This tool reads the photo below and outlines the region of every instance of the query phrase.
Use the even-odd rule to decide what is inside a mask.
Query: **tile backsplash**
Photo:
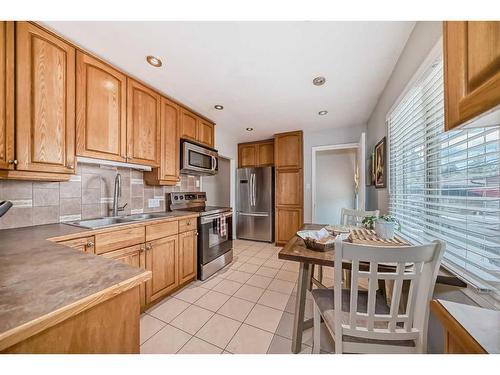
[[[68,182],[41,182],[0,180],[0,200],[11,200],[14,206],[0,219],[0,229],[37,225],[109,216],[113,198],[114,180],[117,173],[121,173],[122,185],[122,194],[119,200],[119,206],[127,204],[124,211],[119,214],[126,214],[161,211],[165,211],[165,193],[176,191],[199,191],[199,176],[181,175],[181,181],[175,186],[148,186],[143,179],[143,172],[129,168],[115,167],[93,164],[78,164],[77,173]],[[159,199],[159,207],[149,208],[149,199]]]

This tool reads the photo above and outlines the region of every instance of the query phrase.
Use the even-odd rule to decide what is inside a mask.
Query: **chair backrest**
[[[335,244],[335,260],[334,307],[335,311],[341,311],[342,295],[342,263],[339,259],[352,264],[351,278],[350,307],[349,313],[343,314],[335,314],[335,335],[336,349],[337,353],[342,353],[342,335],[346,335],[369,339],[384,340],[416,340],[416,352],[424,352],[426,347],[429,306],[443,253],[445,248],[445,243],[438,241],[419,246],[397,247],[380,247],[359,245],[343,242],[339,235]],[[389,312],[384,314],[376,313],[376,295],[378,287],[378,280],[393,280],[394,284]],[[359,279],[368,279],[368,291],[366,312],[358,312]],[[400,303],[404,281],[409,282],[408,300],[405,307],[400,311]]]
[[[361,223],[364,217],[369,216],[374,216],[379,217],[379,210],[369,211],[360,210],[356,210],[343,208],[341,210],[341,220],[340,224],[343,225],[361,226]]]

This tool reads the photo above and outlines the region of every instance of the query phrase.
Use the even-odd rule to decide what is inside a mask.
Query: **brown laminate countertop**
[[[29,227],[0,230],[0,351],[48,327],[48,321],[57,322],[57,316],[68,318],[71,310],[75,314],[95,302],[104,300],[140,284],[151,277],[151,272],[97,255],[81,252],[49,240],[91,235],[97,233],[119,229],[115,227],[92,230],[65,224],[51,224]],[[159,221],[167,221],[199,216],[188,212],[166,213],[165,218],[130,223],[131,226],[143,225]]]

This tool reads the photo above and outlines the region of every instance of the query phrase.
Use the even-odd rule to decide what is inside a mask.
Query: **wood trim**
[[[464,353],[471,354],[484,354],[488,353],[484,349],[464,328],[438,301],[432,300],[430,303],[431,312],[436,316],[442,324],[445,341],[445,353],[450,354],[457,354]]]
[[[28,171],[10,170],[0,170],[0,179],[13,179],[18,180],[41,181],[47,181],[58,182],[69,181],[71,174],[56,173],[46,172]]]
[[[99,292],[83,298],[75,303],[65,306],[48,314],[11,329],[0,334],[0,352],[16,344],[49,328],[104,302],[125,292],[145,282],[151,278],[151,271],[145,271],[134,277]]]
[[[14,46],[15,38],[13,21],[1,21],[4,31],[3,39],[1,42],[0,48],[4,48],[5,58],[3,62],[4,71],[0,72],[0,76],[4,79],[3,84],[0,88],[0,115],[3,115],[0,121],[0,134],[3,133],[2,146],[4,150],[4,156],[0,161],[0,169],[4,169],[13,170],[15,165],[8,163],[15,158],[14,148],[15,142],[14,134],[15,102],[15,82],[14,78],[15,74],[15,51]]]

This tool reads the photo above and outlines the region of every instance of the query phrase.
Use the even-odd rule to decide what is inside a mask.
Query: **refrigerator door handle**
[[[254,195],[254,175],[253,172],[250,176],[250,186],[249,190],[250,194],[250,206],[255,206],[255,203],[253,199]]]
[[[256,173],[252,174],[253,179],[252,182],[252,193],[253,205],[255,208],[256,204],[256,188],[255,181],[256,175],[254,174]]]
[[[270,215],[267,213],[248,213],[238,212],[238,215],[243,216],[260,217],[267,217]]]

